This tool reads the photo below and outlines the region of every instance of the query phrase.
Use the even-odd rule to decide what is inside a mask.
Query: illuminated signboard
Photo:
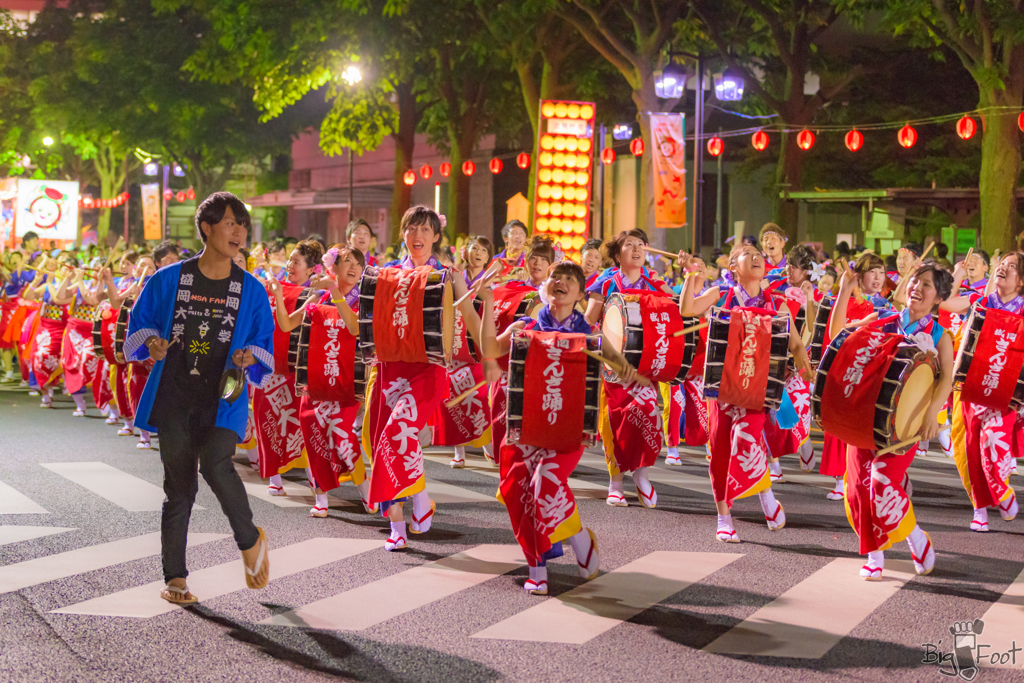
[[[540,134],[536,156],[538,163],[536,179],[534,217],[534,233],[551,236],[569,256],[578,258],[581,249],[589,234],[592,179],[594,124],[595,107],[593,103],[552,100],[542,100],[540,104]]]

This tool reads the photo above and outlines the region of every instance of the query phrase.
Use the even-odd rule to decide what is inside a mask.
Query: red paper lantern
[[[441,163],[439,168],[441,176],[446,178],[450,176],[451,172],[451,164],[447,162]]]
[[[898,132],[897,138],[900,145],[905,148],[910,148],[917,142],[917,133],[915,129],[908,124],[901,128]]]
[[[411,186],[416,182],[416,173],[411,170],[405,172],[404,177],[404,181],[406,185]]]
[[[614,149],[610,148],[605,148],[601,153],[601,161],[606,165],[610,165],[615,161],[616,157],[616,153]]]
[[[797,144],[802,150],[807,151],[813,147],[815,140],[815,136],[812,131],[805,129],[798,133],[797,140]]]
[[[526,169],[529,168],[531,162],[531,158],[529,154],[523,152],[517,155],[516,160],[517,166],[522,169]]]
[[[186,198],[189,200],[194,200],[196,199],[196,195],[194,190],[190,185],[190,187],[186,192]],[[127,198],[127,193],[125,193],[126,195],[126,200]]]
[[[712,157],[718,157],[724,152],[724,144],[723,140],[716,136],[707,141],[707,150]]]
[[[643,155],[644,151],[644,141],[640,138],[635,138],[630,143],[630,150],[633,155],[638,157]]]
[[[173,191],[168,188],[163,191],[162,195],[164,200],[166,201],[170,201],[173,197]]]
[[[185,201],[186,199],[186,194],[184,190],[183,190],[176,192],[176,200],[180,203]]]
[[[496,174],[500,173],[503,167],[503,163],[500,159],[494,158],[489,163],[489,168],[492,174]]]
[[[1018,125],[1021,130],[1024,131],[1024,112],[1022,112],[1018,117]]]
[[[857,152],[863,145],[864,138],[862,132],[855,130],[851,130],[846,135],[844,140],[847,147],[851,152]]]
[[[964,140],[969,140],[974,136],[977,130],[977,124],[974,119],[968,116],[964,116],[957,122],[956,127],[957,134]]]
[[[753,134],[751,141],[752,145],[756,151],[763,151],[767,148],[769,141],[768,135],[763,131],[758,131]]]
[[[431,166],[425,164],[420,167],[419,171],[420,175],[424,180],[429,179],[432,175],[433,171]]]
[[[462,165],[462,173],[467,176],[472,176],[475,172],[476,167],[474,162],[470,160],[466,160]]]

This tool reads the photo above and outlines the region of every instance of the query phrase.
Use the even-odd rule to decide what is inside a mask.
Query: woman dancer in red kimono
[[[356,432],[356,418],[361,405],[360,401],[318,401],[305,394],[300,400],[299,419],[308,462],[307,475],[315,496],[315,504],[308,514],[313,517],[326,518],[329,507],[327,493],[349,480],[357,487],[366,512],[377,512],[369,503],[369,485]],[[289,315],[281,298],[277,296],[276,315],[280,329],[289,332],[300,324],[304,316],[312,315],[318,307],[332,305],[336,307],[342,326],[336,329],[334,345],[338,347],[333,364],[347,362],[339,356],[357,354],[359,281],[366,262],[358,250],[342,245],[335,245],[323,255],[323,265],[330,275],[316,276],[310,281],[310,288],[323,293],[315,303],[312,298]]]
[[[1018,454],[1016,437],[1021,418],[1013,408],[1000,411],[962,400],[963,392],[955,390],[953,404],[953,448],[956,465],[974,509],[970,530],[983,533],[989,531],[988,509],[995,506],[1004,521],[1013,521],[1019,510],[1014,490],[1009,484],[1009,476]],[[973,307],[984,308],[1018,314],[1024,313],[1024,252],[1012,252],[1002,257],[983,294],[973,292],[951,298],[943,304],[943,308],[966,318]],[[959,263],[954,274],[954,291],[966,275],[964,265]]]
[[[646,508],[654,508],[657,503],[657,494],[648,477],[648,468],[654,464],[662,448],[662,415],[657,403],[658,393],[657,387],[607,376],[602,384],[600,429],[610,480],[606,504],[618,507],[627,507],[623,484],[625,472],[631,473],[641,505]],[[620,233],[614,240],[605,243],[606,254],[617,265],[602,274],[588,290],[587,321],[594,324],[602,318],[605,300],[613,293],[629,294],[644,291],[662,292],[670,297],[675,294],[653,271],[646,268],[648,238],[644,230],[634,229]]]
[[[480,389],[471,397],[450,409],[443,405],[439,407],[433,432],[433,446],[452,446],[455,450],[450,466],[457,469],[465,467],[465,453],[467,445],[484,447],[487,460],[493,461],[489,432],[490,412],[487,386]],[[474,344],[473,349],[480,349],[475,344],[476,330],[467,330],[463,316],[456,312],[456,335],[452,361],[448,369],[450,393],[455,397],[483,380],[482,366],[477,360],[481,353],[472,354],[470,344]],[[467,287],[488,288],[481,280],[487,275],[487,266],[493,258],[493,246],[485,236],[470,236],[466,244],[458,254],[455,270],[461,270]]]
[[[494,289],[495,302],[495,319],[499,334],[504,332],[514,320],[517,308],[524,297],[533,295],[539,285],[547,278],[547,274],[556,259],[552,240],[543,236],[535,236],[531,241],[528,257],[524,261],[528,275],[525,280],[512,280]],[[503,359],[499,359],[498,363],[502,370],[500,380],[490,383],[489,400],[491,415],[491,454],[497,454],[504,439],[506,427],[506,405],[507,365]]]
[[[769,529],[773,531],[781,530],[786,524],[785,511],[772,492],[764,436],[764,425],[768,415],[767,409],[749,409],[730,404],[720,399],[709,401],[709,430],[710,476],[718,514],[716,539],[725,542],[740,542],[731,514],[731,506],[735,500],[757,494]],[[782,298],[762,289],[761,284],[765,274],[765,260],[763,255],[752,245],[742,245],[733,249],[729,257],[730,270],[737,284],[729,290],[723,307],[727,309],[752,308],[773,312],[777,315],[789,315],[789,309],[782,305]],[[695,272],[686,280],[680,299],[681,312],[684,317],[701,316],[717,303],[721,294],[716,287],[694,296],[703,289],[705,277],[704,263],[683,254],[680,259],[685,270],[693,265]],[[802,342],[791,324],[789,346],[798,370],[810,377],[810,368]]]
[[[859,552],[868,556],[859,574],[867,580],[881,580],[884,563],[884,551],[902,540],[907,540],[917,574],[929,574],[935,565],[935,552],[928,534],[917,524],[910,498],[904,486],[906,472],[917,450],[916,444],[903,452],[880,455],[876,450],[847,446],[846,508],[849,521],[859,538]],[[911,277],[907,289],[907,305],[902,313],[889,316],[881,326],[881,332],[902,334],[936,354],[939,362],[940,376],[932,387],[931,398],[922,423],[921,438],[927,440],[936,437],[941,427],[938,417],[952,389],[954,357],[951,337],[932,314],[949,294],[952,286],[952,276],[935,264],[927,264],[918,268]],[[837,304],[833,311],[832,332],[837,334],[845,323]],[[849,271],[843,277],[847,285],[854,277]],[[872,321],[873,316],[862,319],[861,324]]]
[[[563,555],[561,541],[568,540],[575,554],[580,577],[589,580],[597,576],[600,562],[596,537],[591,529],[583,528],[568,479],[582,456],[583,446],[565,451],[503,443],[500,456],[501,472],[500,495],[509,514],[514,533],[526,557],[529,568],[529,577],[523,589],[534,595],[548,595],[547,560]],[[519,329],[567,333],[592,334],[592,327],[575,307],[583,301],[585,277],[581,268],[573,262],[563,261],[554,267],[550,276],[542,286],[546,304],[531,318],[521,319],[495,339],[493,319],[493,297],[488,291],[480,292],[484,303],[483,329],[486,355],[509,356],[513,331]],[[602,354],[624,366],[623,380],[630,383],[636,379],[636,372],[606,341],[602,346]]]
[[[372,451],[370,504],[379,504],[390,522],[391,530],[384,547],[388,551],[400,550],[408,546],[408,531],[418,534],[429,531],[436,506],[426,491],[423,456],[418,436],[447,394],[447,372],[442,365],[420,362],[379,362],[368,401],[369,435]],[[410,271],[425,268],[440,270],[442,266],[434,254],[435,245],[439,243],[444,224],[440,215],[426,206],[413,206],[403,215],[401,231],[408,253],[406,257],[385,266]],[[479,317],[468,298],[459,307],[469,329],[479,325]],[[455,298],[459,298],[468,291],[462,278],[457,276],[452,279]],[[412,520],[407,531],[403,510],[406,498],[412,498]],[[408,330],[408,325],[399,321],[396,330]]]
[[[38,300],[43,303],[39,313],[39,325],[32,343],[31,369],[39,388],[42,408],[52,408],[53,389],[58,384],[63,370],[61,366],[61,345],[69,314],[67,305],[59,303],[57,299],[58,289],[66,289],[71,281],[75,277],[73,256],[63,255],[57,262],[51,262],[54,268],[53,277],[60,277],[60,285],[55,287],[55,280],[39,285],[35,285],[36,279],[25,291],[22,297],[28,300]],[[37,273],[37,279],[42,280],[42,273]],[[60,268],[67,268],[62,273]]]
[[[284,285],[274,277],[268,282],[267,289],[273,298],[272,309],[277,311],[277,329],[274,336],[275,369],[272,376],[263,387],[254,391],[253,408],[261,477],[269,479],[268,494],[278,496],[286,495],[281,477],[284,472],[294,468],[308,468],[308,459],[305,454],[299,416],[300,412],[300,400],[295,391],[295,364],[299,331],[296,322],[286,329],[288,311],[284,301]],[[289,298],[295,311],[302,310],[309,303],[317,300],[311,280],[322,268],[323,248],[317,241],[306,240],[296,244],[286,264],[287,278],[293,298]],[[301,312],[297,320],[301,322]]]
[[[884,262],[874,253],[867,253],[860,256],[851,268],[849,277],[844,274],[841,278],[839,291],[834,304],[823,344],[829,344],[833,336],[845,325],[862,319],[874,313],[881,315],[892,310],[889,302],[880,294],[886,278]],[[844,499],[844,479],[847,461],[847,444],[825,431],[819,474],[834,477],[836,482],[833,490],[826,495],[827,499],[840,501]],[[846,321],[835,325],[835,320]]]

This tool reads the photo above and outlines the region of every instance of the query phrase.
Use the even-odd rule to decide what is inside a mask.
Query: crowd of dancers
[[[642,507],[655,509],[659,498],[648,472],[666,448],[665,465],[683,465],[679,445],[704,448],[717,513],[714,534],[721,542],[740,543],[731,509],[756,495],[770,531],[786,527],[786,513],[772,486],[785,481],[779,458],[794,456],[802,469],[836,479],[826,498],[842,503],[866,561],[859,574],[869,581],[882,577],[885,550],[906,539],[918,574],[932,572],[936,550],[914,515],[907,468],[935,439],[956,463],[973,508],[970,530],[988,532],[990,509],[1009,522],[1019,510],[1009,479],[1024,437],[1018,419],[1024,397],[1016,388],[1024,363],[1024,252],[989,258],[978,250],[953,267],[944,266],[911,243],[900,249],[894,272],[872,251],[826,263],[806,244],[786,249],[785,233],[774,224],[712,264],[682,251],[666,260],[668,280],[658,274],[647,234],[638,228],[586,245],[575,262],[517,220],[503,226],[500,254],[486,237],[472,236],[455,251],[439,249],[446,219],[426,206],[411,207],[401,220],[402,253],[388,263],[371,253],[371,226],[357,220],[348,227],[345,243],[328,247],[315,239],[245,248],[248,214],[239,200],[220,192],[204,202],[196,219],[207,255],[184,260],[171,243],[81,267],[72,255],[35,254],[31,238],[6,257],[0,338],[8,381],[22,381],[49,409],[59,386],[75,400],[74,416],[86,415],[86,391],[121,436],[137,436],[142,450],[157,436],[165,469],[164,598],[181,604],[196,601],[185,583],[184,542],[197,476],[175,462],[197,462],[230,519],[253,588],[266,585],[268,539],[253,523],[230,460],[206,454],[242,448],[274,496],[285,495],[283,473],[303,470],[315,498],[309,516],[328,517],[328,492],[348,482],[356,488],[367,513],[384,515],[391,527],[384,549],[397,552],[430,529],[437,510],[423,469],[424,445],[452,448],[451,468],[464,468],[470,446],[501,472],[497,493],[530,568],[525,591],[547,594],[547,564],[568,540],[583,579],[597,577],[600,565],[597,536],[582,520],[568,482],[586,447],[601,444],[608,467],[607,505],[625,508],[627,473]],[[238,401],[224,382],[234,367],[248,377]],[[819,459],[810,437],[815,420],[825,432]]]

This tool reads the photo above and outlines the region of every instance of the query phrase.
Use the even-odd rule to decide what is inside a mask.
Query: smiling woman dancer
[[[768,409],[747,409],[718,399],[708,401],[709,419],[710,476],[718,514],[717,540],[725,542],[740,542],[731,517],[732,501],[757,494],[769,529],[775,531],[782,529],[787,521],[783,508],[772,493],[763,426],[768,418]],[[757,313],[789,314],[789,308],[782,304],[782,297],[761,289],[765,272],[765,259],[759,250],[749,245],[741,245],[733,249],[729,257],[730,270],[737,284],[727,291],[723,308],[733,310],[753,309]],[[686,280],[680,299],[681,312],[684,317],[701,316],[719,301],[720,293],[716,287],[694,296],[703,289],[705,278],[704,264],[684,254],[681,258],[684,268],[695,265],[695,273]],[[791,324],[788,348],[793,355],[798,371],[809,373],[809,365],[802,342]]]
[[[1011,407],[1002,410],[992,409],[961,399],[965,395],[969,396],[976,376],[998,386],[988,388],[991,393],[1006,393],[999,385],[1000,374],[1005,374],[1010,383],[1017,384],[1010,371],[1000,372],[1001,366],[990,364],[989,357],[997,355],[997,342],[1002,342],[1005,348],[1019,346],[1008,342],[1006,332],[998,339],[983,328],[980,333],[973,361],[981,367],[967,375],[963,390],[954,392],[953,408],[954,456],[957,467],[974,509],[971,531],[988,532],[988,508],[997,506],[1004,521],[1013,521],[1019,510],[1014,490],[1009,484],[1011,465],[1018,454],[1015,433],[1021,416]],[[975,292],[951,298],[943,304],[943,308],[965,316],[974,308],[1018,314],[1003,321],[1005,332],[1021,327],[1018,316],[1024,311],[1024,252],[1012,252],[1002,257],[983,295]],[[954,288],[967,274],[961,262],[954,273]],[[989,349],[988,353],[980,352],[983,345]],[[987,373],[980,368],[995,368]],[[963,338],[960,344],[967,344],[967,339]],[[996,321],[993,314],[992,328]]]
[[[435,505],[426,491],[422,451],[418,436],[447,393],[448,379],[445,366],[428,362],[378,361],[367,408],[372,460],[370,484],[370,504],[380,504],[381,512],[390,519],[391,530],[384,549],[392,552],[407,547],[408,539],[403,507],[407,497],[412,499],[411,533],[425,533],[431,528]],[[408,271],[386,280],[378,279],[374,305],[404,290],[406,307],[399,311],[397,297],[384,302],[391,311],[384,317],[398,324],[374,326],[374,344],[404,347],[414,344],[422,345],[422,319],[419,320],[420,338],[416,339],[414,316],[423,316],[423,310],[414,310],[412,288],[416,282],[425,282],[429,271],[443,269],[433,252],[442,237],[442,217],[427,206],[413,206],[403,215],[401,231],[408,253],[402,260],[390,263],[384,268]],[[464,300],[459,307],[468,329],[479,328],[479,318],[470,300]],[[467,291],[463,277],[452,277],[454,295],[457,300]],[[386,340],[383,333],[387,330],[393,336]],[[383,293],[390,288],[392,295]]]
[[[606,374],[601,393],[601,433],[610,480],[606,504],[618,507],[627,507],[623,486],[624,474],[630,472],[641,504],[644,508],[654,508],[657,503],[657,494],[648,477],[648,468],[654,464],[661,451],[663,437],[661,412],[657,404],[658,392],[656,388]],[[646,233],[638,228],[623,232],[605,244],[606,253],[616,266],[605,271],[587,290],[590,294],[586,316],[588,322],[594,324],[602,317],[605,301],[612,293],[633,294],[655,291],[671,297],[675,294],[654,272],[645,267],[648,241]]]
[[[568,479],[582,456],[583,445],[563,451],[503,442],[500,454],[501,475],[500,494],[510,517],[514,533],[527,559],[530,578],[524,583],[524,590],[535,595],[547,595],[548,589],[546,561],[562,555],[561,541],[568,540],[576,556],[580,576],[588,580],[595,578],[600,567],[596,537],[592,531],[582,526]],[[514,323],[496,339],[493,318],[493,295],[487,291],[480,292],[484,303],[483,335],[486,355],[508,356],[511,348],[511,337],[515,330],[534,330],[545,333],[592,334],[592,327],[575,307],[584,299],[585,274],[576,263],[565,261],[555,266],[550,277],[541,286],[547,303],[531,318],[524,318]],[[629,383],[635,380],[636,372],[606,340],[602,347],[602,355],[624,366],[622,381]],[[563,364],[556,369],[560,378],[567,372]]]
[[[915,443],[903,452],[880,455],[877,450],[848,445],[846,449],[846,508],[849,521],[859,538],[859,553],[869,556],[859,575],[867,580],[881,580],[884,562],[884,551],[902,540],[907,540],[917,574],[928,574],[934,566],[935,554],[930,538],[917,524],[910,498],[904,487],[905,474],[918,448]],[[907,287],[907,304],[903,312],[867,324],[880,327],[880,331],[909,338],[923,335],[928,341],[911,339],[912,343],[923,344],[938,356],[940,376],[933,385],[921,427],[921,440],[933,439],[939,432],[938,414],[945,404],[952,388],[953,374],[953,347],[951,337],[932,315],[939,303],[947,298],[952,288],[952,276],[934,264],[927,264],[914,271]],[[832,335],[837,336],[846,324],[841,298],[833,310],[830,325]],[[841,290],[849,291],[854,275],[848,271],[842,278]],[[875,348],[885,343],[879,338]]]
[[[865,253],[860,256],[848,272],[841,276],[839,293],[836,298],[831,314],[822,347],[829,345],[833,337],[832,329],[841,330],[845,325],[862,319],[874,313],[881,315],[892,310],[889,301],[880,294],[886,278],[884,262],[874,253]],[[825,431],[819,474],[836,478],[834,488],[825,496],[830,500],[840,501],[845,499],[844,477],[847,465],[847,444]],[[843,321],[837,326],[832,325],[834,320]]]
[[[253,524],[247,494],[232,461],[236,443],[244,439],[248,407],[245,400],[229,402],[220,396],[220,381],[225,371],[241,367],[249,380],[258,386],[268,379],[275,368],[272,350],[273,321],[262,284],[231,261],[245,241],[250,221],[245,205],[231,193],[219,192],[208,197],[197,209],[195,222],[204,246],[201,256],[161,268],[146,285],[132,310],[124,354],[133,361],[155,360],[135,415],[136,424],[149,431],[159,430],[165,494],[161,523],[162,556],[165,585],[160,597],[179,605],[199,601],[187,588],[186,550],[189,519],[198,488],[197,466],[217,498],[231,526],[234,539],[242,555],[247,586],[253,589],[263,588],[269,580],[268,544],[264,531]]]

